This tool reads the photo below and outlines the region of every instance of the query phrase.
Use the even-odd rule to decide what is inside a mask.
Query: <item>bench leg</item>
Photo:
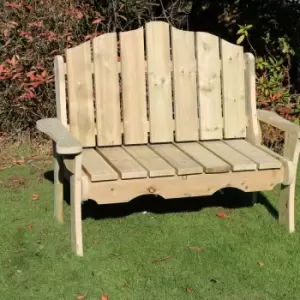
[[[291,172],[293,173],[289,175],[293,178],[292,182],[288,185],[281,184],[280,200],[279,219],[281,224],[285,225],[289,232],[294,232],[295,230],[294,218],[295,194],[296,182],[297,172],[297,168],[300,150],[300,141],[298,138],[298,134],[290,133],[285,133],[284,157],[293,162],[295,168]]]
[[[295,195],[295,179],[294,182],[290,185],[281,185],[280,200],[279,221],[282,224],[287,228],[290,233],[295,231],[294,217]]]
[[[54,179],[54,216],[59,223],[63,223],[64,219],[63,202],[63,178],[64,180],[63,171],[63,167],[62,160],[61,156],[56,153],[56,145],[53,141],[53,159]]]
[[[251,201],[252,205],[255,205],[257,203],[258,199],[258,192],[252,192],[251,195]]]
[[[81,204],[82,196],[81,176],[82,168],[82,155],[80,154],[74,157],[74,165],[73,174],[70,179],[71,199],[71,228],[72,248],[75,253],[79,256],[83,256],[82,228]]]

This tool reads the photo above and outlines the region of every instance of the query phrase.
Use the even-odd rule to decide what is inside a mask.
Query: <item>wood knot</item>
[[[149,193],[153,194],[153,193],[157,192],[156,191],[154,187],[149,187],[151,188],[148,188]]]

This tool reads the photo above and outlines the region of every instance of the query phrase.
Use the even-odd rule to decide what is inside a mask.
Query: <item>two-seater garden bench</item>
[[[204,32],[189,32],[176,29],[163,22],[149,22],[142,28],[126,32],[104,34],[73,48],[66,50],[66,63],[60,55],[55,58],[55,75],[57,118],[44,119],[37,122],[37,128],[53,139],[54,167],[55,215],[59,222],[63,222],[63,179],[69,179],[71,188],[72,234],[73,249],[79,255],[83,255],[81,207],[81,202],[92,198],[99,204],[127,202],[138,196],[146,194],[158,194],[165,198],[173,198],[210,195],[225,187],[232,187],[248,192],[271,190],[277,184],[282,184],[280,211],[280,221],[286,225],[291,233],[294,229],[294,196],[297,164],[300,148],[300,127],[285,120],[272,112],[256,110],[255,61],[252,54],[243,52],[243,48]],[[285,131],[285,145],[283,157],[261,145],[259,120]]]

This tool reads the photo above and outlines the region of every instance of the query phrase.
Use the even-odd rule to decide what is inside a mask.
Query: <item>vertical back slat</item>
[[[196,78],[196,68],[195,45],[195,36],[194,32],[183,31],[172,27],[171,30],[172,52],[173,67],[174,89],[175,122],[175,135],[176,141],[187,141],[198,140],[199,136],[198,127],[197,97]]]
[[[93,39],[93,51],[94,71],[95,87],[96,109],[97,133],[97,142],[98,146],[120,145],[122,143],[121,134],[120,95],[117,54],[117,37],[116,33],[106,33],[108,34],[101,35]]]
[[[70,130],[74,136],[76,138],[80,141],[82,145],[88,147],[95,146],[95,125],[94,118],[93,95],[91,61],[91,55],[90,42],[86,42],[73,48],[66,50],[67,75],[69,108],[69,116]]]
[[[246,112],[246,116],[248,120],[248,125],[246,131],[246,139],[254,144],[261,145],[261,135],[260,128],[257,117],[256,98],[256,83],[255,60],[255,56],[251,53],[244,53],[245,67],[245,90]]]
[[[244,70],[245,68],[243,54],[243,47],[235,45],[221,39],[221,41],[222,76],[223,105],[224,131],[224,138],[240,138],[246,136],[246,124],[245,101],[245,87]]]
[[[202,32],[196,32],[196,48],[198,80],[198,99],[200,130],[200,139],[202,140],[221,139],[223,135],[223,124],[222,113],[221,92],[220,62],[219,47],[219,38],[211,34]]]
[[[168,23],[162,22],[151,22],[146,24],[146,39],[147,61],[148,89],[149,108],[150,134],[150,140],[152,143],[173,141],[173,124],[172,101],[171,69],[170,48],[170,44],[169,27]]]
[[[67,127],[67,116],[66,91],[65,70],[64,65],[64,61],[62,56],[56,56],[54,62],[55,85],[56,105],[57,117],[61,122],[63,125]]]
[[[145,72],[144,43],[143,27],[136,30],[120,33],[121,59],[122,92],[123,115],[124,123],[124,138],[125,144],[140,144],[148,142],[148,133],[146,97]]]

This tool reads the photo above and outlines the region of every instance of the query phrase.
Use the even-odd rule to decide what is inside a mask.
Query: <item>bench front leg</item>
[[[75,253],[79,256],[83,256],[83,252],[82,229],[82,217],[81,213],[82,191],[82,180],[81,176],[82,170],[82,154],[77,154],[79,155],[74,156],[73,163],[73,174],[71,175],[70,182],[71,206],[71,230],[72,248]]]
[[[296,184],[297,168],[300,150],[300,140],[298,139],[298,135],[294,133],[290,133],[286,132],[285,134],[284,157],[292,161],[293,165],[291,172],[292,179],[289,185],[282,184],[281,187],[280,198],[279,221],[282,224],[287,228],[289,232],[295,232],[295,223],[294,219],[295,209],[295,192]]]
[[[54,216],[58,222],[62,224],[64,220],[63,195],[63,190],[64,172],[63,168],[64,168],[62,160],[62,156],[57,153],[56,148],[56,144],[53,140],[53,158],[54,180]]]

